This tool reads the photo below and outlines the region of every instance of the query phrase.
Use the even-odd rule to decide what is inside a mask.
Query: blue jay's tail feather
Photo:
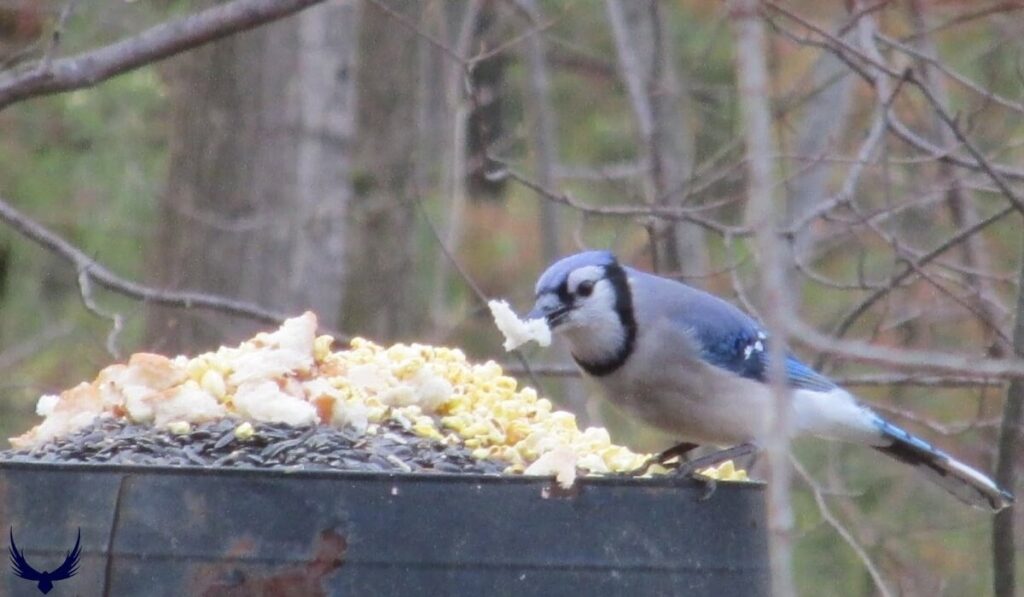
[[[875,447],[881,452],[899,461],[910,465],[919,470],[935,483],[965,503],[975,507],[998,511],[1013,503],[1014,497],[1008,492],[1000,488],[988,477],[979,471],[960,462],[929,444],[894,425],[878,419],[880,430],[884,438],[891,441],[889,445]]]

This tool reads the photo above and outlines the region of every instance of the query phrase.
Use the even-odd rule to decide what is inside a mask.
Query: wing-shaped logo
[[[52,590],[54,582],[67,579],[76,574],[79,563],[81,533],[79,528],[76,542],[72,550],[66,553],[66,558],[60,566],[51,572],[46,570],[39,572],[30,565],[17,547],[13,535],[13,526],[10,530],[10,544],[9,549],[12,568],[15,574],[19,577],[30,581],[37,582],[37,587],[41,593],[46,594]]]

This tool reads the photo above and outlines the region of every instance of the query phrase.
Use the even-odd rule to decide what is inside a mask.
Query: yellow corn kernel
[[[188,361],[185,367],[186,374],[189,378],[197,382],[201,380],[203,376],[210,368],[210,364],[204,356],[199,356]]]
[[[199,381],[200,386],[208,393],[221,401],[227,396],[227,390],[226,383],[222,374],[217,371],[209,368],[201,377]]]
[[[242,422],[234,431],[235,438],[242,441],[245,441],[251,438],[255,435],[255,430],[251,423],[247,422]]]
[[[413,357],[398,361],[396,365],[392,366],[391,371],[399,380],[405,380],[421,370],[425,365],[425,361],[419,357]]]
[[[316,362],[322,362],[331,354],[330,350],[335,338],[329,335],[322,335],[315,338],[313,349],[313,355]]]
[[[189,433],[192,429],[191,424],[186,421],[175,421],[168,423],[167,428],[170,433],[176,435],[184,435]]]
[[[424,416],[416,419],[411,429],[415,433],[420,436],[438,440],[442,438],[441,434],[438,430],[432,418]]]

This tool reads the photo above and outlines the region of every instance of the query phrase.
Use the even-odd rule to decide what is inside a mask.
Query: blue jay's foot
[[[701,446],[698,444],[687,442],[682,442],[663,451],[654,457],[653,461],[664,466],[671,460],[678,457],[681,462],[688,453]]]
[[[686,454],[699,447],[699,444],[687,442],[681,442],[651,457],[641,466],[629,473],[632,476],[641,476],[647,473],[651,466],[657,464],[667,468],[672,468],[676,465],[668,462],[676,458],[682,462]]]
[[[758,445],[749,442],[738,445],[703,456],[681,464],[676,468],[673,474],[679,476],[692,476],[697,472],[706,468],[716,466],[727,460],[732,460],[756,454],[759,450]]]
[[[704,484],[705,491],[697,501],[705,501],[713,495],[717,487],[717,480],[696,473],[701,470],[718,465],[725,461],[756,454],[760,450],[755,444],[748,442],[719,451],[681,464],[673,471],[672,475],[688,477]]]

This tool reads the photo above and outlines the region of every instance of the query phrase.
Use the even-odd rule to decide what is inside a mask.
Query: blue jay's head
[[[535,289],[536,303],[526,318],[545,318],[553,331],[565,334],[572,346],[572,353],[581,366],[591,372],[603,370],[607,367],[617,368],[631,353],[636,331],[632,299],[627,272],[609,251],[588,251],[563,258],[552,265],[540,276]]]

